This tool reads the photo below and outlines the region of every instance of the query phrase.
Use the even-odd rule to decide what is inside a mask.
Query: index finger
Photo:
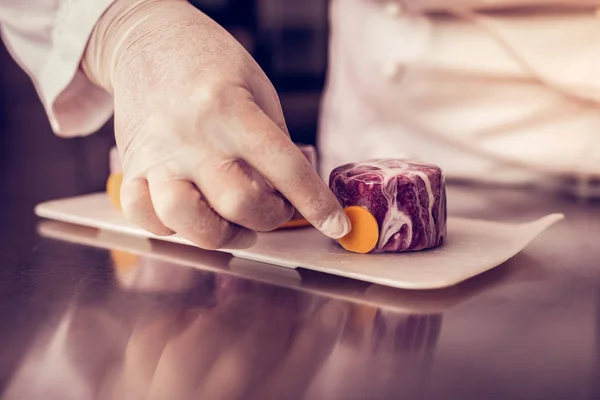
[[[292,204],[310,223],[327,236],[334,239],[338,239],[346,235],[351,230],[351,223],[335,196],[299,149],[279,127],[263,113],[261,109],[253,103],[247,102],[241,113],[242,125],[241,139],[239,143],[240,155]]]

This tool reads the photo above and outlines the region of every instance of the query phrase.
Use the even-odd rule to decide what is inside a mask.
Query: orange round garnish
[[[106,185],[106,191],[109,198],[114,207],[120,210],[122,210],[120,198],[120,191],[123,178],[123,173],[114,173],[109,176]]]
[[[350,220],[352,225],[351,231],[345,236],[338,240],[339,244],[348,251],[364,254],[368,253],[376,247],[379,237],[379,228],[375,217],[365,208],[358,206],[349,206],[344,209]]]

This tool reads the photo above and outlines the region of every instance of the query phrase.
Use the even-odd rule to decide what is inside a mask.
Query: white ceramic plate
[[[222,250],[238,257],[290,268],[298,267],[403,289],[437,289],[452,286],[500,265],[521,251],[536,237],[553,224],[564,218],[563,214],[551,214],[534,221],[519,224],[449,217],[447,239],[444,245],[436,249],[411,253],[364,255],[347,252],[315,229],[307,228],[261,233],[256,245],[246,250]],[[150,238],[188,245],[193,245],[179,236],[157,237],[127,222],[121,213],[111,206],[104,192],[42,203],[36,207],[36,214],[41,217],[133,236]]]

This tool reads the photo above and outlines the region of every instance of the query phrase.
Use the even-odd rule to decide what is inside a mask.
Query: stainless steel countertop
[[[86,228],[26,217],[2,226],[3,239],[22,222],[34,228],[30,232],[33,246],[15,259],[12,249],[0,249],[2,301],[0,334],[4,347],[0,364],[5,398],[23,399],[92,399],[183,398],[364,399],[406,398],[411,399],[591,399],[600,394],[596,377],[599,371],[600,249],[596,243],[600,232],[600,205],[523,191],[451,186],[449,190],[449,214],[505,220],[531,219],[552,212],[564,212],[567,218],[537,238],[526,250],[501,267],[455,287],[439,291],[423,292],[403,291],[305,271],[293,271],[188,247],[110,235]],[[32,212],[7,201],[4,206],[24,215]]]

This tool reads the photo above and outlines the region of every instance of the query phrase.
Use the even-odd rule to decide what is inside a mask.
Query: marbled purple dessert
[[[437,247],[443,243],[446,232],[446,207],[445,180],[441,169],[436,165],[392,159],[379,159],[347,164],[334,169],[330,175],[329,186],[343,206],[363,206],[376,218],[379,228],[379,241],[371,253],[415,251]]]

